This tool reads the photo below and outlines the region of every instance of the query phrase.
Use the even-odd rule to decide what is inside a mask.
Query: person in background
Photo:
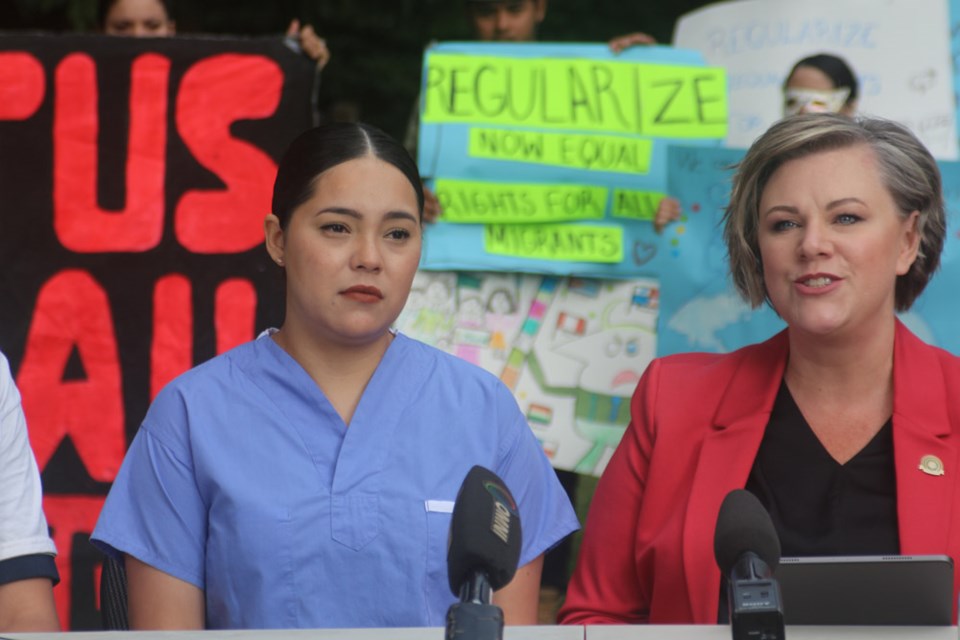
[[[785,117],[801,113],[838,113],[851,118],[856,112],[859,93],[859,83],[850,66],[842,59],[833,55],[821,53],[799,60],[788,74],[783,89],[784,103],[783,112]]]
[[[19,395],[6,357],[0,352],[0,632],[29,632],[56,631],[60,629],[54,602],[53,587],[60,580],[54,561],[56,553],[42,509],[41,481],[36,462],[29,444],[27,429]]]
[[[305,132],[293,142],[279,163],[271,211],[265,222],[266,249],[285,275],[286,301],[283,325],[182,375],[162,390],[149,409],[109,494],[91,539],[104,551],[127,562],[130,626],[140,629],[175,628],[395,627],[442,626],[454,598],[448,585],[446,554],[452,506],[466,472],[477,463],[499,474],[514,495],[524,530],[520,566],[512,582],[494,595],[508,625],[535,623],[543,553],[578,528],[575,513],[510,391],[492,374],[390,329],[406,302],[421,254],[423,194],[416,165],[400,144],[369,124],[331,123]]]
[[[779,120],[752,145],[738,168],[723,225],[733,281],[741,295],[753,308],[768,302],[788,327],[770,340],[727,354],[682,354],[654,360],[645,372],[632,400],[630,426],[600,481],[592,503],[580,556],[560,617],[564,623],[715,623],[727,617],[713,550],[714,527],[721,502],[729,490],[747,488],[769,510],[785,556],[945,554],[960,561],[960,510],[955,507],[958,481],[956,449],[960,444],[960,358],[920,341],[895,316],[910,308],[938,267],[946,231],[941,179],[937,164],[923,144],[902,125],[879,119],[853,119],[837,114],[805,114]]]
[[[546,16],[547,0],[466,0],[467,15],[473,29],[475,38],[480,41],[499,42],[531,42],[536,40],[538,28]]]
[[[842,59],[833,55],[822,53],[804,58],[797,62],[787,76],[782,89],[783,97],[783,116],[811,113],[837,113],[851,118],[856,112],[859,95],[859,84],[855,75],[849,65]],[[668,196],[662,200],[654,218],[654,227],[659,232],[669,223],[680,219],[682,211],[678,200]]]
[[[118,36],[145,37],[168,37],[176,35],[176,24],[174,19],[173,0],[101,0],[98,4],[98,25],[103,34]],[[316,61],[318,72],[329,62],[330,54],[324,39],[318,36],[311,25],[301,26],[298,20],[292,20],[285,35],[296,42],[305,55]]]

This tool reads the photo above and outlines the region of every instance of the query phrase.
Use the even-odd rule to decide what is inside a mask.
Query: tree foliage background
[[[327,39],[333,59],[324,72],[320,94],[323,108],[330,113],[348,113],[402,138],[418,89],[423,48],[433,40],[463,40],[471,36],[461,0],[176,0],[174,10],[179,35],[212,34],[259,35],[281,34],[293,17],[312,24]],[[644,31],[669,44],[677,16],[706,4],[703,0],[662,0],[658,2],[630,0],[549,0],[547,19],[542,26],[540,39],[558,41],[605,41],[614,36],[635,31]],[[0,30],[95,31],[97,0],[0,0]]]

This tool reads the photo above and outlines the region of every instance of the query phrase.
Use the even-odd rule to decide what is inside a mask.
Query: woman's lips
[[[815,273],[811,274],[806,274],[794,280],[795,285],[802,291],[806,293],[825,293],[834,289],[838,286],[843,278],[827,273]]]
[[[355,301],[368,303],[377,302],[383,299],[383,294],[376,286],[356,285],[342,291],[341,294]]]

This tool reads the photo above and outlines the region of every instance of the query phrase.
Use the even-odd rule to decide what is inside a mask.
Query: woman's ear
[[[283,267],[285,263],[284,258],[284,233],[277,216],[271,213],[267,215],[264,222],[265,238],[265,245],[268,252],[271,257],[278,266]]]
[[[903,220],[903,234],[900,254],[898,258],[897,269],[897,275],[903,275],[907,274],[918,255],[921,239],[921,235],[918,227],[919,223],[919,211],[913,211],[907,218]]]

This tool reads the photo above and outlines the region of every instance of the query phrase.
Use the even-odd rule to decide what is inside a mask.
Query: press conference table
[[[187,640],[193,638],[204,640],[444,640],[443,628],[417,628],[413,629],[348,629],[211,631],[193,632],[73,632],[66,634],[0,634],[0,639],[45,640],[103,640]],[[730,627],[714,625],[688,626],[639,626],[559,626],[509,627],[505,629],[504,640],[731,640]],[[786,629],[787,640],[958,640],[958,627],[895,627],[793,626]]]

